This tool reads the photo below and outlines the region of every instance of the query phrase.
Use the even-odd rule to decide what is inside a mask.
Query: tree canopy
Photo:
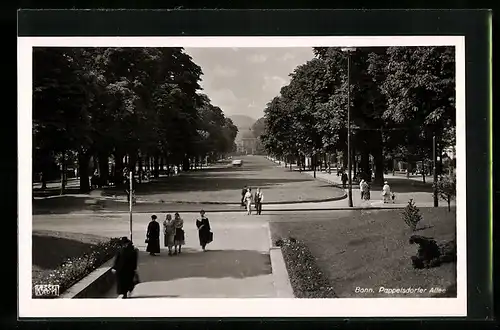
[[[369,160],[371,155],[374,164],[376,181],[382,182],[388,156],[409,162],[430,159],[432,154],[432,138],[436,136],[440,150],[455,143],[455,60],[453,47],[368,47],[358,48],[349,54],[336,47],[326,48],[313,48],[315,55],[313,59],[299,66],[290,74],[291,80],[267,106],[264,111],[265,128],[260,136],[267,153],[286,158],[293,154],[296,159],[306,156],[314,157],[330,153],[347,155],[347,113],[350,108],[353,155],[360,155],[360,172],[369,173]],[[348,85],[348,58],[349,60],[350,87]],[[348,108],[347,98],[349,88],[350,103]]]
[[[78,159],[82,190],[88,191],[89,159],[98,159],[101,175],[107,178],[109,158],[114,159],[113,175],[119,182],[122,169],[125,165],[135,172],[137,163],[140,172],[144,163],[154,160],[156,176],[158,173],[158,163],[163,161],[166,166],[185,164],[184,169],[189,169],[191,163],[197,163],[208,157],[213,160],[233,150],[237,129],[218,106],[212,105],[208,97],[200,93],[201,69],[182,48],[51,48],[34,48],[33,60],[34,64],[33,130],[34,138],[34,171],[46,172],[51,161],[72,156]],[[122,164],[124,159],[128,159],[128,164]]]

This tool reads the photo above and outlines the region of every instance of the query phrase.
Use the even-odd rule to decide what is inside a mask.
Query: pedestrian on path
[[[156,215],[152,215],[151,218],[152,220],[149,222],[146,235],[146,240],[147,246],[146,250],[150,255],[154,256],[158,253],[160,253],[160,226],[158,222],[156,221],[157,217]]]
[[[245,205],[245,196],[248,190],[248,187],[246,186],[245,185],[241,192],[241,206],[244,207]]]
[[[391,197],[391,193],[390,186],[389,186],[387,181],[385,181],[382,190],[382,195],[383,203],[389,203]]]
[[[346,183],[348,180],[348,175],[344,172],[346,171],[342,171],[341,176],[342,185],[343,189],[346,189]]]
[[[244,197],[244,199],[247,211],[247,215],[251,215],[252,210],[251,209],[252,201],[253,197],[252,199],[251,187],[250,189],[249,187]]]
[[[196,226],[198,230],[199,236],[199,241],[202,248],[205,253],[206,250],[206,245],[213,241],[213,234],[212,234],[209,220],[205,215],[205,211],[201,209],[200,214],[201,218],[196,220]]]
[[[138,257],[138,252],[131,241],[126,237],[122,237],[121,240],[122,246],[116,255],[112,271],[116,275],[117,285],[117,294],[122,296],[123,299],[128,298],[128,294],[133,290],[138,281],[137,269]]]
[[[181,253],[181,248],[185,243],[185,233],[183,229],[183,226],[184,222],[179,213],[177,211],[174,216],[174,226],[175,230],[174,243],[174,254]]]
[[[262,205],[264,198],[264,196],[260,188],[257,188],[257,190],[255,194],[255,206],[257,214],[257,215],[261,215],[262,209]]]
[[[360,194],[361,200],[365,200],[369,199],[367,195],[368,195],[369,191],[368,193],[369,188],[368,187],[368,183],[363,179],[362,178],[359,185],[360,187]]]
[[[370,200],[370,189],[368,183],[363,179],[362,178],[360,184],[361,198],[362,200],[366,200],[366,201]]]
[[[171,256],[172,254],[172,249],[174,246],[175,228],[175,224],[172,218],[171,214],[167,214],[165,219],[163,223],[164,243],[164,246],[168,248],[168,255]]]

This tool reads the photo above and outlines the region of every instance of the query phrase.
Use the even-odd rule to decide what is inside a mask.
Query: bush
[[[315,258],[304,243],[303,243],[291,237],[288,239],[282,239],[278,240],[276,245],[281,247],[294,293],[297,298],[337,298],[328,279],[317,265]]]
[[[405,208],[402,213],[402,217],[406,224],[414,231],[416,230],[418,224],[422,219],[422,217],[418,208],[413,201],[413,199],[410,199],[407,206]]]
[[[121,245],[120,238],[113,238],[106,242],[102,242],[92,246],[88,252],[79,257],[71,258],[62,264],[57,268],[49,272],[44,272],[33,278],[33,289],[32,294],[35,299],[34,289],[35,285],[58,285],[60,294],[75,284],[107,261],[114,257]],[[48,298],[48,296],[46,297],[37,295],[36,298]]]
[[[448,207],[448,211],[452,212],[451,211],[451,201],[455,198],[456,194],[456,177],[454,173],[450,175],[446,175],[442,176],[440,180],[434,183],[434,187],[437,191],[440,198],[447,202]]]

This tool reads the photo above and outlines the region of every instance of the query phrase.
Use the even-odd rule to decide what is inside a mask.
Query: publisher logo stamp
[[[59,295],[59,285],[41,284],[43,285],[34,285],[34,296],[37,297],[58,297]]]

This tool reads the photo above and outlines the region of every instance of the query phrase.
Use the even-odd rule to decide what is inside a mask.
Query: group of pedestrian
[[[178,212],[176,212],[173,219],[171,214],[167,214],[163,223],[164,246],[168,248],[168,255],[171,256],[181,254],[182,248],[185,243],[184,221]],[[146,240],[147,246],[146,250],[150,255],[155,256],[160,253],[160,225],[157,221],[157,216],[152,214],[151,219],[148,225],[146,235]],[[210,223],[206,215],[204,210],[200,210],[200,219],[196,219],[195,223],[198,230],[199,242],[203,251],[206,251],[206,245],[213,241],[213,234],[211,231]]]
[[[252,195],[252,190],[250,187],[246,186],[242,189],[241,196],[241,206],[246,208],[247,214],[247,215],[251,215],[252,213],[252,204],[253,202],[256,212],[257,215],[261,215],[262,211],[262,205],[264,200],[264,196],[260,188],[257,188],[255,193],[253,194]]]

